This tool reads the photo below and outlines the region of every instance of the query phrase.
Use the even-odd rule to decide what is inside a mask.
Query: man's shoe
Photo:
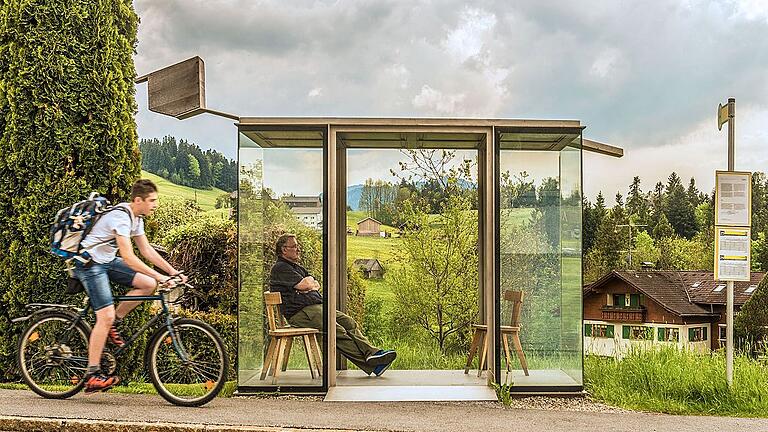
[[[391,366],[392,362],[384,364],[374,367],[373,372],[377,377],[380,376]]]
[[[111,343],[120,348],[124,347],[125,343],[120,333],[115,324],[113,324],[110,329],[108,333],[108,338]]]
[[[372,355],[367,357],[366,361],[369,365],[374,366],[387,365],[394,361],[397,355],[395,351],[391,350],[380,350]]]
[[[108,376],[97,373],[87,378],[85,388],[85,393],[87,394],[96,392],[105,391],[111,388],[116,385],[120,382],[120,378],[117,376]]]

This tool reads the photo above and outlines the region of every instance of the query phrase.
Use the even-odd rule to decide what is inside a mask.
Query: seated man
[[[298,262],[300,258],[300,249],[295,234],[284,234],[277,240],[276,247],[277,262],[273,265],[270,275],[270,291],[280,292],[282,299],[281,312],[292,326],[319,329],[322,334],[324,325],[323,319],[322,296],[318,291],[320,284]],[[383,374],[396,358],[396,352],[392,350],[382,350],[373,346],[361,332],[356,322],[346,314],[336,310],[336,344],[339,351],[354,364],[369,375],[373,372],[377,377]]]

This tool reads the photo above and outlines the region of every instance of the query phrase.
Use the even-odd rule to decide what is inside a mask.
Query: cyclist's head
[[[277,257],[282,257],[294,261],[298,260],[300,251],[296,236],[295,234],[287,233],[279,237],[276,243],[276,250],[275,250]]]
[[[139,216],[146,216],[151,214],[156,208],[158,204],[158,190],[156,185],[151,180],[145,179],[139,179],[133,185],[131,191],[131,202],[134,212]]]

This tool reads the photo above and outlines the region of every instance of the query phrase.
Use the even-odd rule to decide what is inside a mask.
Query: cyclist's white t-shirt
[[[105,264],[114,260],[118,251],[117,243],[115,239],[117,234],[126,237],[133,237],[145,235],[143,219],[134,216],[131,210],[129,203],[125,202],[117,205],[118,206],[127,208],[131,216],[120,210],[113,210],[107,213],[100,218],[93,227],[91,231],[82,242],[81,246],[88,251],[94,261],[101,264]],[[104,243],[89,249],[88,248],[100,243]]]

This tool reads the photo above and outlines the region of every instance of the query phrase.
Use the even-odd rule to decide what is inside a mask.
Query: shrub
[[[64,301],[62,263],[49,253],[47,230],[57,210],[85,197],[92,190],[99,191],[114,202],[127,197],[132,182],[140,175],[140,162],[136,136],[134,86],[135,71],[132,57],[136,43],[137,18],[130,0],[39,0],[34,2],[11,0],[0,3],[0,155],[0,178],[6,179],[0,191],[0,314],[0,370],[8,370],[17,347],[9,319],[23,313],[22,306],[30,301],[57,302]]]
[[[200,214],[202,210],[194,200],[186,199],[180,197],[168,196],[161,199],[157,208],[151,216],[145,219],[145,229],[147,237],[150,242],[164,243],[163,239],[175,228],[189,223],[195,220]]]
[[[221,336],[226,348],[229,359],[230,367],[227,380],[232,380],[236,379],[237,367],[237,339],[238,331],[237,327],[238,321],[236,315],[225,314],[218,311],[213,311],[207,312],[182,310],[177,313],[180,316],[197,319],[205,322],[212,326]]]
[[[351,316],[358,324],[361,328],[365,328],[366,308],[366,298],[367,284],[360,273],[351,262],[347,262],[347,314]]]
[[[760,342],[768,341],[768,277],[765,277],[760,283],[750,298],[743,306],[739,312],[735,317],[734,328],[736,335],[739,339],[745,339],[750,342],[751,346],[758,348]]]
[[[191,276],[191,282],[196,288],[187,291],[186,299],[183,304],[185,308],[204,311],[217,310],[226,313],[236,313],[237,309],[236,285],[237,281],[236,273],[237,263],[236,229],[234,221],[211,218],[200,218],[170,231],[163,241],[169,252],[169,260],[176,268],[188,271]]]

